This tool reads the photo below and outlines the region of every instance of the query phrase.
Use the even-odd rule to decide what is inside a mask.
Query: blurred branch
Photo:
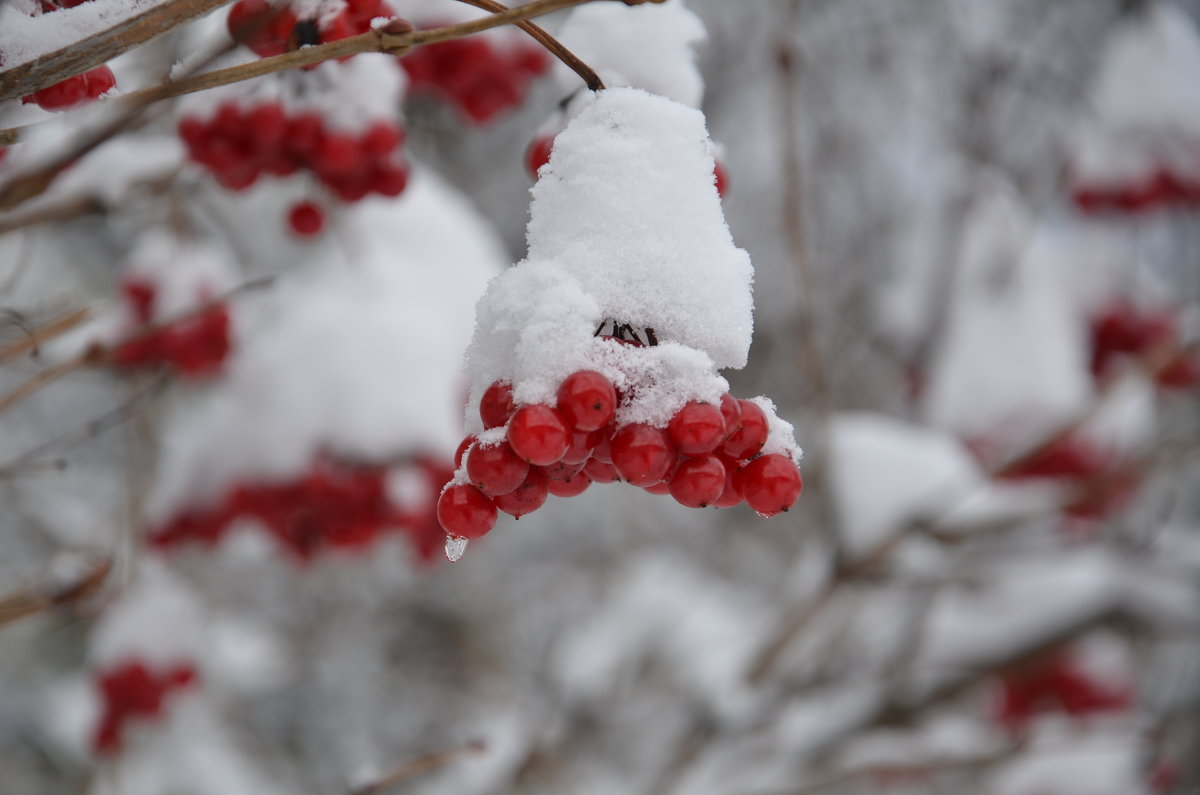
[[[96,593],[106,580],[111,569],[111,561],[106,559],[98,562],[73,582],[64,587],[50,588],[45,586],[28,588],[4,597],[0,597],[0,627],[28,616],[84,600]]]
[[[22,339],[0,346],[0,364],[28,353],[36,355],[41,344],[60,335],[81,324],[91,316],[91,312],[88,308],[84,307],[72,311],[35,329],[23,329],[26,333]]]
[[[468,756],[479,754],[486,751],[487,747],[484,742],[476,740],[463,747],[430,753],[410,760],[378,780],[350,789],[348,795],[374,795],[408,779],[439,768]]]

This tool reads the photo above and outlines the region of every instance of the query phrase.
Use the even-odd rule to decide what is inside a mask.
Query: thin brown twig
[[[605,88],[603,81],[596,72],[545,30],[533,22],[525,20],[516,23],[517,27],[524,31],[541,44],[564,64],[573,70],[585,83],[590,90],[599,91]],[[461,2],[495,13],[501,13],[509,8],[496,0],[457,0]]]
[[[106,580],[111,569],[112,562],[106,559],[99,562],[85,573],[76,581],[64,588],[48,589],[44,587],[26,589],[0,598],[0,628],[25,617],[86,599],[98,591]]]
[[[32,330],[20,339],[0,347],[0,364],[25,354],[35,352],[40,345],[76,327],[91,317],[91,310],[85,307],[74,310]]]
[[[350,795],[375,795],[388,788],[413,777],[447,765],[464,757],[481,753],[487,750],[486,744],[477,740],[462,747],[434,752],[410,760],[379,779],[353,788],[349,791]]]

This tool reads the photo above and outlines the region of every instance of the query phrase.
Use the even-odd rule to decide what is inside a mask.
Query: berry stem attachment
[[[591,91],[599,91],[605,88],[603,81],[596,72],[545,30],[536,24],[527,20],[523,20],[514,24],[541,44],[551,53],[580,76]],[[496,0],[457,0],[460,2],[495,13],[505,12],[509,8]]]

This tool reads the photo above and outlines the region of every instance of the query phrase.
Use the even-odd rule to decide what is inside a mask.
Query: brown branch
[[[64,376],[96,363],[98,359],[98,349],[90,349],[82,354],[66,361],[45,368],[36,373],[17,388],[0,397],[0,412],[5,411],[42,388]]]
[[[598,74],[560,42],[535,23],[527,21],[520,21],[515,24],[541,44],[564,64],[577,73],[591,91],[602,91],[606,87]],[[495,13],[501,13],[509,8],[496,0],[457,0],[461,2]]]
[[[111,560],[104,560],[99,562],[74,582],[64,588],[53,589],[39,588],[26,589],[7,596],[0,599],[0,627],[25,617],[83,600],[96,593],[106,580],[111,570],[112,564]]]
[[[85,307],[74,310],[31,331],[21,339],[0,347],[0,364],[27,353],[35,353],[41,344],[77,326],[87,320],[91,315],[90,310]]]
[[[170,0],[164,3],[155,5],[138,15],[63,48],[0,72],[0,102],[25,96],[98,66],[133,48],[186,22],[223,6],[231,0]]]
[[[412,759],[376,781],[355,787],[349,791],[350,795],[374,795],[394,785],[413,777],[444,766],[466,756],[478,754],[488,749],[482,741],[475,741],[463,747],[435,752]]]

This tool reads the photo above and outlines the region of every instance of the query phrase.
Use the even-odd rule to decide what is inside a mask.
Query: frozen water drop
[[[456,562],[461,559],[468,545],[468,539],[448,535],[445,546],[445,555],[450,562]]]

